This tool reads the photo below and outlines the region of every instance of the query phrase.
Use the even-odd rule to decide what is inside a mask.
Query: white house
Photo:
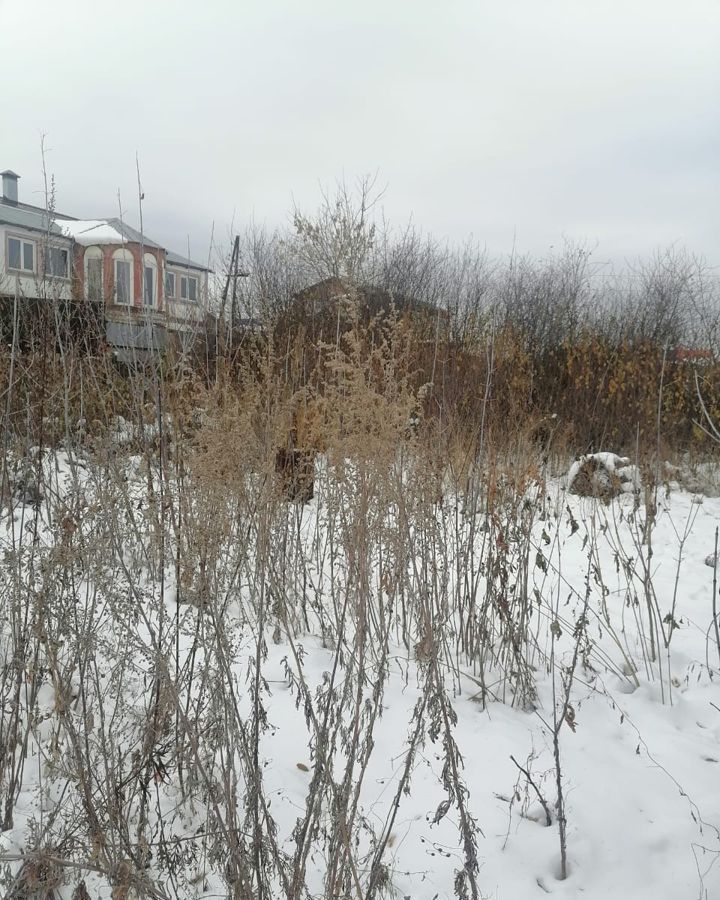
[[[18,202],[17,175],[8,169],[0,174],[2,178],[2,197],[0,201],[0,295],[34,297],[70,299],[72,291],[72,271],[73,241],[64,234],[56,217],[52,217],[44,210]]]
[[[208,304],[208,267],[165,249],[118,218],[82,220],[22,203],[18,199],[18,174],[8,170],[2,173],[2,196],[0,200],[0,296],[70,299],[103,305],[107,342],[118,350],[154,352],[165,348],[170,340],[175,339],[181,348],[186,349],[205,324]]]

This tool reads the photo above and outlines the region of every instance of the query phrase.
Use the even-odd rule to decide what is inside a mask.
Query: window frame
[[[171,271],[166,268],[164,274],[164,295],[167,300],[173,300],[177,299],[176,295],[177,285],[177,277],[175,272]],[[172,292],[168,291],[168,278],[172,279]]]
[[[133,261],[120,257],[113,257],[113,270],[114,279],[113,283],[114,289],[114,301],[117,305],[126,306],[134,306],[134,268]],[[118,290],[118,286],[120,282],[118,275],[118,265],[125,265],[129,267],[129,277],[127,283],[127,297],[122,299]]]
[[[185,273],[180,276],[180,294],[179,299],[183,301],[183,302],[195,304],[198,302],[199,284],[199,277]],[[194,282],[195,288],[195,297],[191,299],[189,290],[191,281]],[[185,295],[183,295],[183,282],[185,285]]]
[[[68,281],[72,275],[70,270],[71,264],[70,248],[60,245],[51,243],[44,246],[43,253],[44,273],[46,277],[56,280]],[[53,251],[65,254],[65,274],[57,274],[49,269]]]
[[[91,302],[105,302],[105,257],[102,249],[98,246],[93,245],[85,249],[83,261],[83,292],[85,299]],[[89,265],[92,262],[100,262],[99,297],[92,297],[90,292]]]
[[[17,234],[8,232],[5,237],[5,265],[6,271],[14,273],[18,275],[33,276],[37,274],[37,241]],[[10,265],[10,251],[9,246],[11,241],[17,241],[20,245],[20,259],[21,267],[19,268]],[[24,267],[25,257],[25,245],[31,246],[33,255],[33,267],[30,269]]]
[[[159,283],[159,267],[158,262],[154,255],[146,252],[143,257],[142,278],[142,297],[144,308],[160,310]],[[148,299],[148,272],[151,272],[151,297]]]

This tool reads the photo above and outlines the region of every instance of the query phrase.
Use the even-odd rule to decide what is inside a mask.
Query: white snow
[[[124,244],[128,242],[119,231],[105,220],[78,220],[76,221],[65,221],[58,223],[66,236],[73,238],[75,242],[83,246],[89,246],[99,244]]]
[[[536,699],[519,707],[510,692],[488,684],[497,698],[483,706],[474,665],[460,661],[460,682],[445,668],[447,695],[458,717],[453,733],[464,762],[467,803],[480,828],[478,881],[484,897],[496,900],[536,900],[540,897],[647,900],[711,900],[720,896],[720,670],[711,632],[713,580],[704,563],[720,518],[720,501],[677,491],[661,496],[653,535],[652,578],[659,609],[676,619],[669,646],[654,663],[646,657],[647,624],[641,587],[642,517],[626,495],[607,506],[569,495],[556,483],[545,498],[550,513],[533,525],[534,546],[544,563],[530,567],[528,592],[542,598],[534,607]],[[313,733],[293,679],[305,678],[310,699],[326,687],[335,656],[314,625],[309,633],[275,632],[269,622],[262,676],[268,686],[263,698],[269,725],[261,740],[261,773],[282,848],[294,852],[293,828],[304,811],[314,769]],[[392,886],[385,896],[429,900],[452,898],[454,878],[464,859],[456,804],[437,825],[431,821],[445,794],[442,782],[444,747],[426,731],[413,763],[408,793],[403,795],[384,857]],[[414,649],[392,643],[380,717],[359,801],[369,831],[381,832],[404,769],[413,714],[428,676]],[[17,873],[17,858],[63,798],[60,816],[70,816],[79,789],[57,769],[57,729],[52,725],[55,695],[47,682],[36,701],[38,722],[12,829],[0,835],[0,854]],[[553,695],[572,656],[572,633],[587,595],[590,651],[578,667],[572,694],[575,727],[561,726],[560,742],[567,817],[569,878],[559,881],[559,847],[552,737]],[[176,774],[171,771],[167,784],[152,785],[161,800],[166,830],[191,843],[208,810],[192,804],[183,809]],[[255,631],[246,622],[238,627],[232,662],[242,713],[251,715],[246,678],[255,654]],[[106,614],[97,659],[107,656],[108,711],[113,697],[111,647],[133,639],[139,648],[150,642],[141,620],[129,632]],[[197,862],[189,865],[178,896],[200,898],[230,895],[219,873]],[[328,526],[327,495],[321,482],[317,498],[298,514],[300,539],[309,544]],[[142,668],[150,664],[138,649],[138,677],[126,679],[122,715],[130,716],[146,689]],[[310,857],[307,897],[321,895],[327,861],[319,850]],[[180,658],[187,660],[192,652],[196,623],[206,620],[184,606]],[[67,459],[47,466],[59,492],[72,490]],[[331,593],[330,575],[321,564],[308,570],[312,590]],[[539,799],[510,756],[529,772],[549,806],[553,822],[548,828]],[[110,898],[111,886],[90,872],[86,879],[92,898]],[[138,517],[143,517],[141,465],[136,461],[127,468],[137,487]],[[240,587],[225,613],[241,622],[244,588]],[[551,624],[560,630],[555,669],[550,668]],[[455,521],[456,509],[450,500],[438,514],[441,524]],[[635,568],[626,579],[617,559],[622,552]],[[447,572],[460,560],[449,536]],[[456,627],[450,619],[436,624],[438,638]],[[5,522],[1,549],[11,550],[10,526]],[[608,455],[607,463],[617,469],[628,463]],[[382,674],[369,665],[366,673],[371,683]],[[72,890],[66,886],[55,896],[69,900]],[[167,601],[169,621],[175,616],[175,603]],[[157,589],[143,576],[141,590]],[[171,569],[164,590],[172,597]],[[338,757],[338,781],[346,761]],[[85,728],[76,708],[77,727]],[[48,525],[43,540],[53,540]]]
[[[581,456],[572,463],[565,479],[565,484],[570,487],[585,463],[590,460],[595,460],[608,473],[616,475],[620,481],[618,491],[625,493],[631,493],[640,488],[640,475],[636,466],[632,464],[629,458],[619,456],[615,453],[604,451]]]

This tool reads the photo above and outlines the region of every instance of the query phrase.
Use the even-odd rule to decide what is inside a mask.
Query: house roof
[[[79,244],[86,246],[101,244],[116,244],[121,245],[127,243],[141,244],[146,247],[156,249],[165,249],[160,245],[127,224],[118,218],[107,219],[66,221],[61,224],[62,232],[71,237]],[[199,271],[210,271],[208,267],[168,250],[166,250],[166,264],[180,268],[189,268]]]
[[[63,236],[63,232],[53,217],[44,210],[29,209],[24,206],[16,206],[0,202],[0,222],[16,227],[39,232],[48,233],[59,236]]]
[[[126,238],[106,220],[77,220],[62,223],[61,228],[66,235],[72,238],[80,245],[87,246],[94,244],[122,244],[128,242]]]
[[[0,197],[0,223],[24,229],[66,238],[84,246],[99,244],[118,244],[133,243],[157,250],[165,249],[159,244],[139,232],[117,217],[86,220],[77,219],[24,203],[12,204],[4,202]],[[189,259],[166,249],[166,260],[168,265],[205,272],[211,271],[208,266]]]
[[[65,234],[84,246],[99,244],[116,244],[135,243],[155,249],[162,249],[160,245],[134,229],[118,218],[110,218],[108,219],[63,221],[60,226]]]
[[[293,298],[305,306],[311,304],[315,308],[326,308],[348,294],[351,289],[350,283],[341,278],[333,276],[307,286],[296,293]]]
[[[447,318],[447,311],[432,304],[406,295],[395,293],[385,288],[367,284],[352,285],[350,281],[337,277],[330,277],[300,290],[294,296],[296,301],[304,305],[311,303],[320,309],[327,308],[353,293],[364,307],[371,313],[386,311],[393,307],[399,312],[407,312]]]
[[[143,234],[130,226],[125,222],[118,218],[112,218],[105,221],[122,234],[127,242],[132,242],[142,244],[147,247],[158,249],[164,249],[161,245],[153,241]]]
[[[206,272],[211,271],[207,266],[193,261],[187,258],[166,249],[166,263],[168,266],[172,266],[180,268],[190,268]]]

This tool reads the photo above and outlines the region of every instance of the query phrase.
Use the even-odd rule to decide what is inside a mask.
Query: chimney
[[[17,205],[18,201],[18,180],[20,176],[10,170],[6,170],[0,173],[2,180],[2,199],[6,204],[13,205]]]

